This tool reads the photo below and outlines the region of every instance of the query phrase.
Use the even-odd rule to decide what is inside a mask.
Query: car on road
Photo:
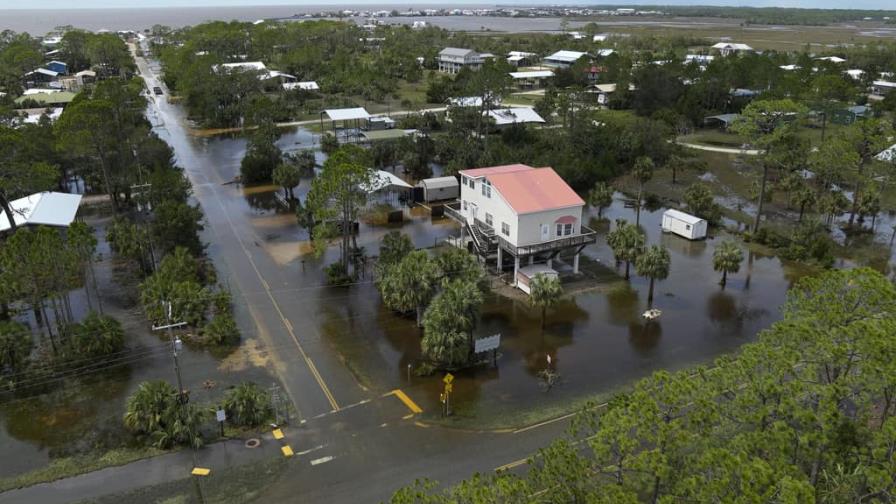
[[[153,89],[154,95],[162,95],[163,93],[162,89],[158,86],[153,87]]]

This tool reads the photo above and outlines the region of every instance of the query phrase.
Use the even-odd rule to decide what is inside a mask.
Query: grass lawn
[[[12,477],[0,479],[0,492],[47,482],[83,474],[108,467],[124,465],[138,460],[163,454],[169,452],[149,447],[140,447],[138,448],[122,448],[100,453],[93,453],[86,455],[52,459],[48,465],[42,468]]]

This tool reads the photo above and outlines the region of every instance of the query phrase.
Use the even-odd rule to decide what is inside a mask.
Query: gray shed
[[[423,188],[423,201],[428,202],[455,199],[459,197],[459,184],[457,178],[453,176],[440,177],[425,179],[418,182],[417,186]]]

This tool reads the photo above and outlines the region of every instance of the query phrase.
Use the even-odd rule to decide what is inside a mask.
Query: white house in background
[[[896,89],[896,82],[887,81],[883,80],[877,80],[873,81],[871,89],[872,95],[879,96],[884,96]]]
[[[863,70],[859,69],[850,69],[843,72],[848,75],[848,76],[855,80],[857,80],[861,79],[865,72]]]
[[[454,74],[458,73],[463,68],[470,68],[476,70],[480,68],[483,61],[479,53],[470,49],[448,47],[440,51],[437,57],[438,66],[438,70],[443,73]]]
[[[694,63],[703,66],[709,64],[716,58],[712,55],[692,54],[687,54],[683,63],[687,64]]]
[[[673,209],[667,209],[662,216],[662,228],[663,232],[670,232],[691,240],[696,240],[705,238],[707,233],[707,221],[698,217]]]
[[[225,72],[257,72],[259,80],[279,79],[283,82],[293,82],[298,80],[295,76],[275,70],[269,70],[263,62],[257,61],[245,62],[226,63],[213,66],[213,70],[218,73]]]
[[[445,207],[446,215],[462,224],[458,245],[468,247],[485,260],[495,257],[498,272],[503,271],[503,262],[506,254],[514,259],[514,284],[518,283],[521,261],[527,259],[530,266],[538,259],[552,269],[552,262],[562,250],[573,251],[573,272],[577,274],[579,253],[587,245],[596,241],[596,233],[581,224],[584,202],[550,167],[536,168],[520,164],[460,170],[461,183],[460,202]]]
[[[284,82],[282,85],[283,89],[288,91],[293,90],[317,91],[321,89],[316,81],[301,81],[299,82]]]
[[[560,50],[544,58],[544,65],[547,66],[559,68],[568,68],[575,64],[579,59],[586,55],[586,53],[577,51]]]
[[[545,80],[554,76],[553,71],[549,70],[534,70],[530,71],[509,72],[509,74],[515,85],[521,89],[530,89],[543,87]]]
[[[535,53],[518,51],[510,51],[507,56],[507,62],[511,65],[517,67],[528,64],[536,55]]]
[[[742,43],[720,42],[712,46],[713,49],[718,50],[721,55],[724,56],[748,52],[753,52],[754,50],[751,46]]]
[[[815,58],[816,60],[821,61],[827,61],[833,63],[839,64],[844,63],[848,60],[835,56],[826,56],[828,57],[823,57]]]
[[[485,113],[494,122],[494,126],[499,129],[507,127],[516,124],[543,124],[546,122],[532,107],[517,107],[513,108],[506,108],[490,110]]]
[[[41,226],[58,227],[68,227],[75,219],[82,196],[78,194],[73,194],[53,192],[40,192],[10,202],[10,207],[14,215],[14,220],[17,227]],[[0,233],[11,230],[10,222],[5,212],[0,212]]]
[[[601,34],[597,34],[593,35],[592,40],[594,42],[602,42],[606,41],[609,37],[609,35],[605,33]]]
[[[787,65],[780,65],[779,68],[786,71],[794,71],[802,68],[798,65],[794,64],[789,64]]]

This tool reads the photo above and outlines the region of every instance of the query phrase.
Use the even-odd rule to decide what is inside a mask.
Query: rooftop
[[[668,209],[663,214],[691,225],[693,225],[705,220],[700,218],[684,212],[678,210],[672,209]]]
[[[14,219],[17,226],[32,225],[42,225],[58,227],[67,227],[74,221],[82,195],[53,192],[41,192],[11,201],[10,206],[14,214]],[[0,232],[8,231],[11,227],[5,212],[0,212]]]
[[[339,121],[359,119],[367,119],[371,116],[362,106],[357,108],[327,109],[323,112],[333,121]]]
[[[454,56],[463,57],[472,54],[476,52],[470,49],[460,48],[447,47],[440,51],[439,55],[450,56]]]
[[[552,168],[548,167],[536,169],[524,164],[507,165],[467,170],[462,170],[460,174],[471,177],[486,177],[517,215],[584,205],[584,201],[574,192]]]
[[[582,52],[565,50],[560,50],[546,57],[545,59],[548,60],[558,61],[571,63],[576,61],[587,53]]]

